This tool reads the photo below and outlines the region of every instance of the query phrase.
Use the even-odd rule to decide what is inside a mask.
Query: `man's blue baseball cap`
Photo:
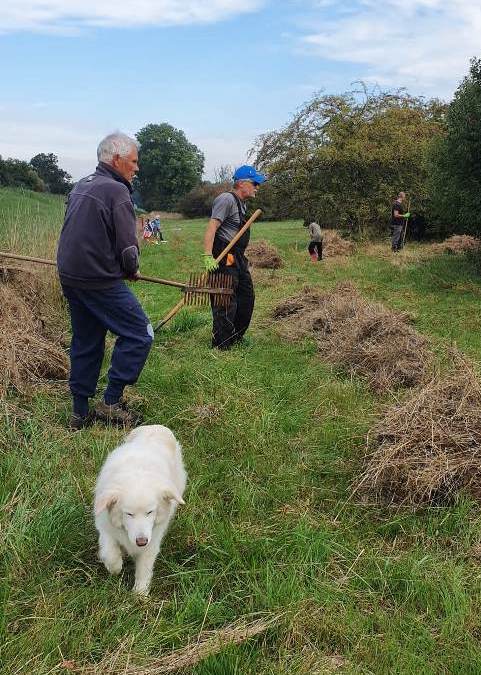
[[[234,182],[241,180],[248,180],[254,183],[260,184],[264,183],[268,179],[265,175],[258,172],[253,166],[249,165],[243,165],[235,170],[233,177]]]

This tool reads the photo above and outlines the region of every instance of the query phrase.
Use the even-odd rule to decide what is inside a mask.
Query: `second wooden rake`
[[[136,276],[136,280],[159,284],[174,287],[180,289],[183,293],[182,303],[186,305],[198,305],[207,304],[212,297],[214,305],[223,307],[228,306],[231,297],[233,293],[232,286],[232,277],[227,274],[218,273],[214,274],[202,273],[191,275],[188,283],[179,282],[160,278],[141,275]],[[0,258],[17,260],[52,266],[56,266],[56,262],[51,260],[15,254],[4,252],[0,252]]]

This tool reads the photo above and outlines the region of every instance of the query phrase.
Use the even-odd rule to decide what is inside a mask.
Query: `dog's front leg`
[[[122,569],[122,555],[120,546],[113,538],[103,532],[99,537],[99,557],[108,571],[112,574],[119,574]]]
[[[158,551],[154,550],[142,552],[136,557],[135,580],[133,591],[141,595],[148,595],[153,574],[153,569]]]

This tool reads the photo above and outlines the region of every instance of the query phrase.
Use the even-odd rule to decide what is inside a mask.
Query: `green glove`
[[[211,254],[203,254],[203,260],[204,266],[207,272],[211,272],[215,271],[218,267],[218,263],[215,260]]]
[[[404,214],[403,213],[402,217],[406,218],[406,219],[410,217],[411,213],[410,215],[410,212],[408,212]]]

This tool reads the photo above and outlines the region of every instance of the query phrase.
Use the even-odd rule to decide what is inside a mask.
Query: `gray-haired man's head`
[[[116,132],[105,137],[99,144],[97,150],[97,156],[99,161],[108,164],[125,179],[131,182],[138,169],[138,151],[140,144],[134,139],[120,132]]]

